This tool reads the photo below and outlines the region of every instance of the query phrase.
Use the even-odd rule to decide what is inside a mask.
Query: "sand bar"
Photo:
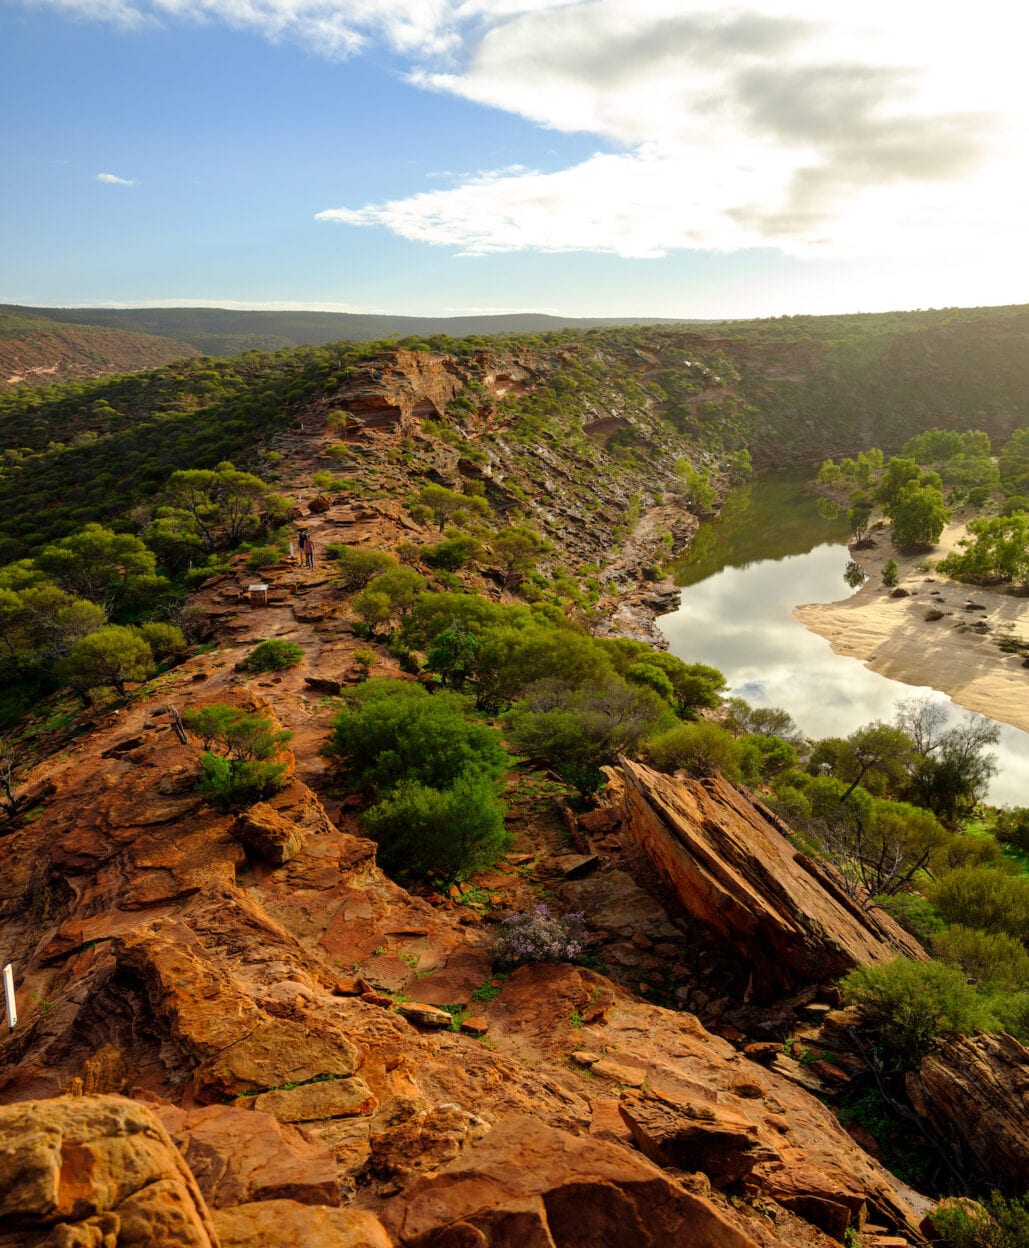
[[[939,545],[927,554],[901,555],[891,546],[888,527],[874,529],[875,548],[852,551],[852,556],[869,574],[867,582],[854,596],[836,603],[798,605],[794,614],[810,630],[826,638],[836,653],[855,657],[881,675],[916,686],[928,686],[946,693],[958,704],[1029,732],[1029,671],[1020,655],[1003,653],[996,643],[1006,637],[1029,639],[1029,598],[1006,590],[961,584],[934,573],[917,571],[915,565],[928,557],[936,560],[954,548],[965,532],[964,520],[956,520],[944,530]],[[901,569],[899,585],[909,596],[894,597],[881,583],[882,566],[892,557]],[[944,612],[941,619],[930,621],[925,618],[930,609]],[[986,609],[968,609],[971,603]]]

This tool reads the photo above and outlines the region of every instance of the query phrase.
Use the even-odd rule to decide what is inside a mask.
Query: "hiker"
[[[300,552],[304,558],[306,568],[310,569],[314,569],[314,548],[312,540],[309,533],[305,531],[301,539]]]
[[[302,562],[304,558],[304,549],[307,536],[307,530],[302,527],[298,526],[296,530],[297,548],[297,554],[298,562]],[[291,544],[291,555],[292,553],[292,542]]]

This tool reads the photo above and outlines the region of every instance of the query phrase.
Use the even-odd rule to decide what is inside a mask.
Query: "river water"
[[[895,681],[869,670],[859,660],[833,653],[828,641],[809,631],[792,613],[802,603],[837,601],[851,593],[842,576],[849,560],[846,523],[823,518],[798,477],[782,476],[750,483],[733,493],[717,520],[703,524],[689,556],[677,569],[677,581],[683,588],[681,609],[659,620],[671,652],[686,661],[711,663],[725,674],[732,692],[756,706],[785,707],[808,737],[845,736],[870,720],[891,720],[900,700],[928,696],[948,706],[955,717],[969,714],[940,692]],[[996,804],[1029,805],[1029,734],[1001,724],[1001,739],[994,748],[1000,769],[991,784],[989,799]]]

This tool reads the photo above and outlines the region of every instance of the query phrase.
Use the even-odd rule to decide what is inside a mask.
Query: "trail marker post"
[[[7,962],[2,971],[7,1020],[10,1031],[14,1030],[17,1024],[17,1013],[12,965]]]

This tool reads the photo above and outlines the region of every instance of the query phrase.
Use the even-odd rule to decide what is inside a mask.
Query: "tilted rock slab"
[[[979,1034],[973,1037],[952,1037],[923,1060],[919,1073],[907,1076],[907,1090],[912,1104],[937,1132],[945,1148],[951,1148],[961,1168],[991,1183],[999,1182],[1021,1192],[1029,1175],[1029,1051],[1011,1036]]]
[[[623,824],[689,914],[715,931],[754,966],[753,995],[760,1001],[803,985],[833,979],[858,965],[888,962],[900,954],[922,961],[927,956],[919,943],[881,911],[866,911],[845,893],[834,871],[794,849],[772,813],[720,778],[693,780],[665,775],[625,759],[614,774],[615,788],[621,792]]]

